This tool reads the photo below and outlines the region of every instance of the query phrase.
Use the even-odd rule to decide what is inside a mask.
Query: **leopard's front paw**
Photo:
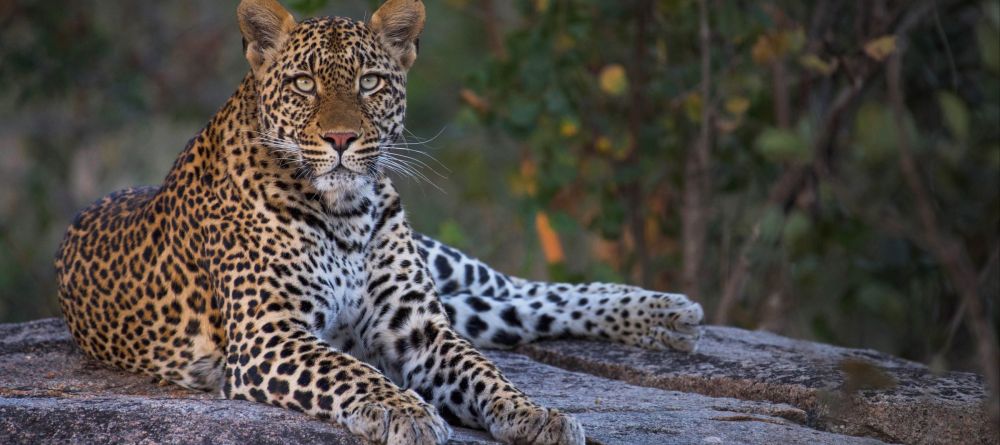
[[[504,443],[519,445],[583,445],[585,441],[584,430],[580,423],[575,419],[554,409],[549,409],[533,407],[524,407],[511,413],[498,416],[502,421],[498,424],[491,425],[490,432],[497,439]]]
[[[447,442],[451,434],[451,430],[447,423],[440,417],[434,407],[422,401],[415,392],[408,390],[388,399],[366,401],[346,419],[345,424],[350,431],[374,443],[390,445],[399,444],[430,445],[441,445]]]
[[[702,330],[701,324],[704,314],[701,304],[690,301],[685,295],[642,291],[628,296],[629,301],[619,313],[628,318],[631,326],[625,328],[622,341],[628,344],[654,350],[673,349],[688,352],[694,351],[701,336]]]

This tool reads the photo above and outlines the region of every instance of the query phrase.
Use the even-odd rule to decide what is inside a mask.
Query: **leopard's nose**
[[[351,143],[357,140],[359,137],[358,133],[351,131],[344,132],[340,131],[325,132],[321,137],[324,140],[330,143],[334,149],[340,154],[347,150]]]

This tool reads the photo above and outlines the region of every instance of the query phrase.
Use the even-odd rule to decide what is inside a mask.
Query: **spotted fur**
[[[56,257],[60,302],[74,339],[86,353],[106,363],[195,389],[219,391],[226,397],[272,404],[333,421],[376,443],[440,444],[448,440],[450,422],[485,429],[504,443],[582,444],[584,431],[574,418],[533,403],[472,346],[511,346],[547,336],[570,335],[605,339],[654,348],[667,346],[690,351],[697,339],[701,308],[680,295],[661,294],[627,286],[531,283],[495,272],[480,262],[411,231],[395,189],[384,173],[387,166],[383,147],[400,137],[405,109],[406,72],[414,60],[425,11],[420,0],[389,0],[367,23],[341,18],[317,18],[298,23],[274,0],[243,0],[237,12],[251,70],[235,93],[184,150],[160,187],[127,189],[104,198],[76,216]],[[331,142],[330,132],[357,134],[345,144]],[[378,88],[364,89],[360,80],[369,74],[378,77]]]
[[[545,338],[572,337],[611,341],[652,349],[694,350],[700,336],[703,313],[701,306],[680,294],[654,292],[633,286],[603,283],[576,284],[532,282],[497,272],[482,262],[426,236],[416,234],[422,256],[431,269],[439,296],[456,330],[479,347],[506,348]]]

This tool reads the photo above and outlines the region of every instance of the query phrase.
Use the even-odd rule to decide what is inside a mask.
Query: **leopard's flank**
[[[411,230],[396,190],[385,173],[391,162],[383,150],[401,137],[405,112],[407,72],[414,63],[426,16],[420,0],[389,0],[365,22],[336,17],[297,21],[275,0],[242,0],[237,12],[250,71],[235,93],[181,153],[161,186],[118,191],[81,212],[70,226],[56,258],[61,306],[76,342],[89,356],[124,369],[144,373],[190,388],[219,392],[226,397],[269,403],[332,421],[371,441],[392,444],[442,444],[448,440],[450,423],[484,429],[504,443],[583,444],[584,430],[573,417],[535,404],[474,347],[512,347],[545,337],[570,336],[602,339],[651,348],[693,349],[700,333],[701,308],[683,296],[612,284],[569,285],[531,282],[501,274],[480,262]]]

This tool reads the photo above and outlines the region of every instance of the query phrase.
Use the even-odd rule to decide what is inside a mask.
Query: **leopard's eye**
[[[294,79],[294,85],[300,92],[308,94],[312,94],[315,90],[316,85],[314,80],[310,76],[304,75],[300,75]]]
[[[379,75],[373,74],[369,74],[361,77],[359,83],[360,88],[362,92],[367,93],[373,92],[379,88],[382,84],[382,79]]]

